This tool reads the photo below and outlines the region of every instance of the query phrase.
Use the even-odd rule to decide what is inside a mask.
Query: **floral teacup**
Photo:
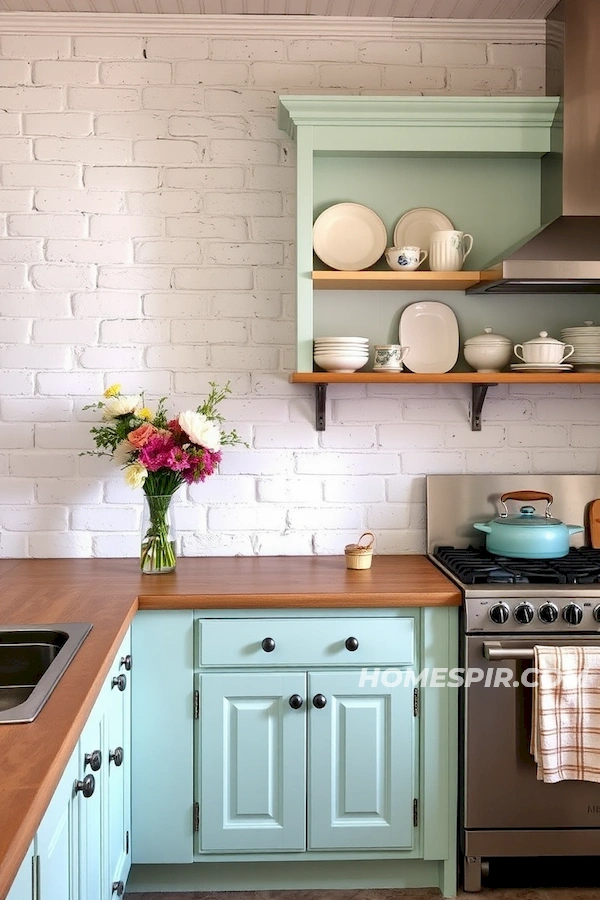
[[[397,248],[391,248],[387,249],[385,254],[388,265],[393,269],[397,271],[411,271],[416,269],[424,262],[428,255],[428,252],[417,247],[411,246]]]

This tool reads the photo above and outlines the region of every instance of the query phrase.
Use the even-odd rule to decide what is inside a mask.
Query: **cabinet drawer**
[[[394,666],[412,665],[414,661],[414,620],[410,618],[345,618],[283,619],[203,620],[198,623],[198,664],[202,666],[282,666],[342,665],[346,666],[383,664]]]

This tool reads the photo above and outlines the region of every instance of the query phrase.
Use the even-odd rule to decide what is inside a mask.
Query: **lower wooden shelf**
[[[325,409],[327,385],[332,384],[371,384],[458,383],[470,384],[472,389],[471,420],[472,431],[481,431],[481,416],[488,388],[502,383],[523,384],[560,384],[571,384],[600,383],[600,373],[561,372],[529,373],[500,372],[496,373],[464,372],[436,373],[412,373],[404,371],[399,373],[359,372],[343,374],[322,372],[303,373],[299,372],[290,374],[289,379],[290,383],[307,383],[315,385],[316,419],[316,429],[323,432],[326,426]]]

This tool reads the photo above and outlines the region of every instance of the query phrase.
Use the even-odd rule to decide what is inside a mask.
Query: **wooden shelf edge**
[[[420,374],[407,372],[395,373],[356,372],[347,374],[337,373],[310,373],[294,372],[289,375],[290,383],[328,384],[343,383],[349,384],[406,383],[463,383],[467,384],[532,383],[546,383],[550,384],[569,383],[600,383],[600,373],[559,372],[555,373],[514,373],[510,372],[488,373],[471,372],[427,373]]]
[[[330,270],[316,270],[312,272],[313,289],[402,290],[438,290],[442,291],[465,290],[481,282],[490,282],[500,278],[500,268],[495,268],[481,271],[438,272],[424,271],[403,272],[370,270],[353,272]]]

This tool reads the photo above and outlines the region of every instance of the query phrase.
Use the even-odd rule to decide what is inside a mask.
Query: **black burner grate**
[[[571,548],[567,556],[557,559],[517,559],[490,554],[485,549],[476,547],[458,548],[443,546],[435,551],[434,556],[464,584],[501,583],[528,584],[585,584],[600,583],[600,551],[589,548]]]

